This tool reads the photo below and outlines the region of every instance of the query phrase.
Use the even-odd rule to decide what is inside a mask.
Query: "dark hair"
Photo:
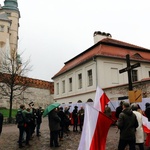
[[[134,104],[131,105],[131,108],[134,112],[134,110],[137,111],[138,109],[138,105],[134,103]]]
[[[59,107],[60,110],[63,110],[63,107]]]
[[[147,102],[145,105],[147,109],[148,106],[150,106],[150,103]]]
[[[22,104],[20,106],[21,110],[22,109],[26,106]]]
[[[120,104],[120,106],[122,106],[124,101],[121,101]]]

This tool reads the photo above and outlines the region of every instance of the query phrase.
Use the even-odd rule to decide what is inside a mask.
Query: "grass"
[[[9,109],[6,109],[0,108],[0,112],[2,113],[4,117],[8,118],[9,116]],[[17,110],[13,109],[12,110],[12,116],[14,119],[17,112]]]

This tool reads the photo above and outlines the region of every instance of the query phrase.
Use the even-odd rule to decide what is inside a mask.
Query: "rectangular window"
[[[81,89],[82,87],[82,74],[78,74],[78,88]]]
[[[132,82],[138,81],[138,75],[137,72],[138,74],[137,70],[132,70]]]
[[[65,80],[63,80],[62,83],[62,92],[65,93]]]
[[[4,32],[4,25],[0,25],[0,32]]]
[[[118,68],[111,68],[111,80],[113,84],[118,84],[119,82],[119,81],[118,78],[119,80],[118,75]]]
[[[72,91],[72,78],[69,78],[69,91]]]
[[[93,81],[92,70],[88,70],[87,74],[88,72],[88,86],[92,86],[93,85]]]
[[[56,88],[57,92],[57,95],[59,95],[59,83],[57,83],[56,86],[57,90]]]

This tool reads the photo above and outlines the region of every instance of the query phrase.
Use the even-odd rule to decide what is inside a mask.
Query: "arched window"
[[[90,98],[86,101],[88,102],[92,102],[94,101]]]
[[[78,100],[77,103],[82,103],[82,101],[80,100]]]

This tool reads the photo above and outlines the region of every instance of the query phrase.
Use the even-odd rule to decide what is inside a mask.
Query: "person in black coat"
[[[123,101],[121,101],[119,106],[116,108],[115,116],[118,120],[119,116],[120,112],[121,114],[123,107],[122,109]]]
[[[79,107],[75,106],[73,112],[72,111],[73,124],[73,132],[77,132],[78,130],[77,131],[78,123],[78,108]]]
[[[56,108],[52,110],[48,115],[49,124],[50,134],[50,147],[54,147],[52,146],[59,147],[60,146],[58,142],[59,129],[60,130],[61,129],[60,126],[60,122],[61,120],[57,113],[58,113],[57,110],[59,109]]]
[[[4,114],[0,113],[0,136],[2,132],[3,120],[3,115]]]
[[[118,147],[118,150],[124,150],[127,145],[129,145],[129,149],[132,150],[136,150],[135,145],[136,139],[135,135],[136,131],[137,126],[138,128],[138,123],[136,115],[133,113],[130,107],[130,104],[126,102],[124,102],[122,108],[123,106],[123,109],[121,113],[119,115],[119,119],[118,117],[117,124],[119,130],[120,128],[120,135]]]
[[[40,136],[40,127],[42,122],[42,118],[43,112],[41,107],[38,107],[40,108],[36,110],[36,135],[39,136]]]
[[[60,118],[61,119],[60,124],[61,129],[60,129],[59,133],[59,137],[60,141],[63,140],[63,136],[64,132],[65,122],[66,116],[64,112],[63,111],[63,107],[60,107],[59,110],[58,115]]]
[[[148,119],[149,122],[150,120],[150,103],[146,103],[145,105],[146,109],[145,110],[145,114]]]

